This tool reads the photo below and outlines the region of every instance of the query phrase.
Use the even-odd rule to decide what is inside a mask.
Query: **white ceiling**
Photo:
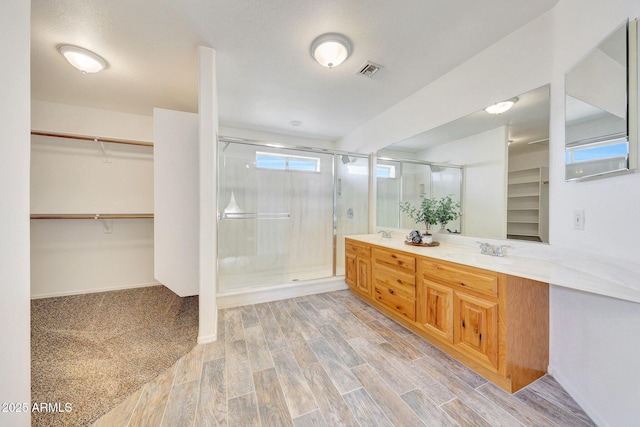
[[[511,0],[405,0],[401,2],[344,0],[90,0],[32,0],[32,95],[34,99],[150,115],[153,107],[197,112],[197,44],[216,49],[219,115],[220,125],[334,140],[379,114],[554,6],[558,0],[515,1]],[[345,63],[334,69],[323,68],[310,58],[309,47],[314,38],[326,32],[341,32],[353,41],[353,53]],[[94,75],[83,75],[68,64],[55,49],[61,43],[77,45],[94,51],[109,61],[109,69]],[[385,66],[371,79],[356,75],[356,70],[368,60]],[[289,123],[295,120],[303,123],[298,128]]]

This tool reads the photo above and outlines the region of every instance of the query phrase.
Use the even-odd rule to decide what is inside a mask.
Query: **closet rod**
[[[127,140],[92,137],[77,135],[49,132],[31,131],[31,135],[54,137],[66,138],[79,140],[94,141],[131,145],[153,147],[153,143],[140,141]]]
[[[33,214],[29,216],[32,219],[131,219],[154,218],[154,214]]]

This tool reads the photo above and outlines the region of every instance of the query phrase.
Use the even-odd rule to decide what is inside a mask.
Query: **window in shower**
[[[360,177],[354,185],[349,174],[342,176],[341,166],[348,166],[331,153],[322,153],[231,142],[221,142],[219,151],[218,198],[218,273],[219,293],[230,292],[243,289],[325,278],[342,274],[337,263],[344,264],[335,255],[344,242],[333,237],[346,230],[349,234],[366,233],[368,224],[368,207],[360,202],[368,198],[368,185],[362,187],[359,181],[368,184],[368,177]],[[334,202],[349,196],[349,206],[335,210],[336,218],[334,222]],[[342,198],[335,193],[335,186],[338,181],[342,187]],[[348,227],[355,222],[364,223],[364,228]],[[362,161],[352,161],[351,164],[367,164],[367,158]],[[335,176],[341,176],[340,182]]]
[[[320,172],[320,159],[316,157],[309,157],[290,155],[286,155],[274,153],[256,152],[256,167],[263,169],[290,170],[312,172]]]

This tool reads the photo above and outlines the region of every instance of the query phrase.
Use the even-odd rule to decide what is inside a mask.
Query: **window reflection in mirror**
[[[566,107],[565,130],[566,149],[565,160],[565,177],[567,181],[606,176],[636,168],[637,142],[637,43],[636,21],[629,21],[621,25],[592,50],[565,75]]]
[[[415,224],[400,214],[398,204],[402,201],[419,202],[421,193],[437,198],[453,193],[450,180],[457,179],[462,183],[457,194],[462,204],[462,215],[456,224],[448,224],[447,228],[471,236],[489,238],[508,238],[544,242],[548,242],[548,190],[549,84],[514,97],[515,103],[509,111],[494,116],[483,110],[438,127],[392,145],[378,152],[378,164],[394,164],[397,180],[377,179],[377,225],[383,227],[415,228]],[[437,171],[433,166],[428,174],[423,174],[423,181],[416,180],[411,168],[406,170],[406,186],[403,176],[408,163],[400,159],[453,167]],[[464,173],[454,167],[463,166]],[[422,191],[422,183],[427,191]],[[446,182],[446,186],[438,187]]]

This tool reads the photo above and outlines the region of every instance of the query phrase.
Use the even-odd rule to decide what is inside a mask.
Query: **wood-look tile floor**
[[[408,330],[388,318],[346,290],[222,310],[219,314],[219,339],[213,343],[197,346],[173,366],[97,421],[94,426],[369,426],[594,426],[593,422],[552,377],[546,376],[513,395],[508,394]]]

